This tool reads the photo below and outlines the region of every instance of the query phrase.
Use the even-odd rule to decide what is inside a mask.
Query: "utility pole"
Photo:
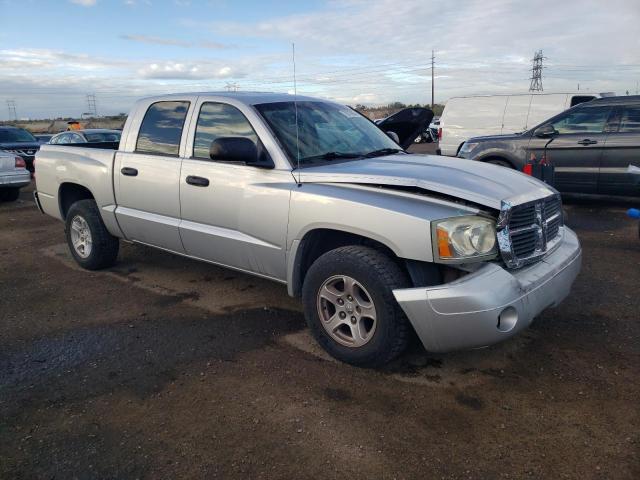
[[[6,101],[9,113],[9,120],[12,120],[17,121],[18,119],[16,109],[16,105],[15,100],[8,100]]]
[[[532,61],[532,74],[530,86],[529,91],[543,91],[542,79],[543,61],[546,57],[542,56],[544,55],[543,54],[542,50],[536,52]]]
[[[87,97],[88,113],[91,113],[94,117],[98,117],[97,116],[96,97],[95,94],[87,94],[86,99]]]
[[[431,63],[431,107],[433,110],[435,104],[434,99],[434,91],[435,93],[434,84],[434,80],[435,76],[434,73],[435,59],[434,50],[432,50]]]

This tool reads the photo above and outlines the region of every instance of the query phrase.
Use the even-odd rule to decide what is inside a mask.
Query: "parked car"
[[[54,135],[52,134],[35,134],[34,136],[36,139],[40,144],[49,143],[49,142]]]
[[[447,101],[441,119],[439,134],[439,153],[448,156],[456,156],[462,144],[471,137],[516,133],[524,131],[552,116],[578,104],[583,103],[608,94],[560,93],[555,94],[537,93],[533,94],[454,97]]]
[[[416,143],[430,143],[437,142],[438,138],[438,132],[440,124],[440,116],[434,116],[431,122],[428,126],[414,141]]]
[[[640,196],[640,187],[628,169],[629,164],[636,164],[640,155],[640,96],[621,96],[598,99],[572,108],[521,134],[472,138],[465,143],[459,153],[459,157],[487,162],[522,170],[527,162],[533,157],[539,161],[546,151],[546,159],[555,166],[555,186],[560,192],[633,196]]]
[[[27,169],[32,175],[35,171],[34,162],[35,154],[40,147],[40,144],[34,136],[28,131],[21,128],[9,126],[0,126],[0,150],[14,155],[18,155],[25,161]]]
[[[78,130],[62,132],[53,136],[48,143],[53,144],[71,144],[94,143],[107,143],[112,142],[116,143],[120,141],[121,133],[119,130],[102,129],[81,129],[83,130]]]
[[[0,201],[13,201],[18,200],[20,189],[30,184],[30,174],[26,168],[26,162],[19,156],[0,151]]]
[[[270,279],[287,285],[289,295],[301,297],[307,322],[317,341],[335,358],[360,366],[379,366],[403,352],[413,328],[427,349],[436,352],[485,346],[508,338],[527,327],[541,311],[564,300],[580,268],[581,250],[576,235],[564,225],[558,192],[521,172],[463,160],[406,153],[370,120],[346,106],[309,97],[280,94],[228,92],[161,96],[137,101],[126,122],[119,150],[45,144],[39,152],[36,200],[43,212],[65,222],[69,251],[80,266],[90,270],[108,267],[115,263],[121,238]],[[413,142],[412,132],[423,128],[424,114],[402,118],[394,132],[401,144]]]

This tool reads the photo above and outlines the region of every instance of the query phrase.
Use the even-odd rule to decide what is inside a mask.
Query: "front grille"
[[[510,268],[518,268],[538,260],[558,244],[561,238],[563,223],[561,198],[556,194],[543,199],[525,203],[521,205],[512,206],[504,202],[498,223],[498,242],[503,259]]]

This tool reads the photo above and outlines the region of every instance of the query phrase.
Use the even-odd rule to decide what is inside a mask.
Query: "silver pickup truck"
[[[428,350],[436,352],[483,347],[507,339],[528,326],[539,312],[564,300],[581,267],[581,249],[576,235],[564,225],[560,196],[553,188],[515,171],[462,159],[409,154],[398,145],[407,141],[384,131],[362,115],[343,105],[308,97],[258,93],[193,93],[144,99],[136,103],[126,123],[118,150],[44,144],[37,155],[38,167],[36,201],[43,212],[65,221],[67,240],[73,257],[85,269],[101,269],[115,264],[120,238],[285,283],[291,296],[301,296],[307,322],[317,341],[334,357],[358,366],[380,366],[402,353],[414,331]],[[410,120],[399,131],[411,131]]]

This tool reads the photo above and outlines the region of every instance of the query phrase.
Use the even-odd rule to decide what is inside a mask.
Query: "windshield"
[[[297,102],[298,127],[296,130],[296,104],[292,101],[261,104],[255,106],[269,125],[285,149],[293,165],[297,163],[298,147],[301,167],[319,160],[329,161],[337,159],[359,158],[377,153],[393,153],[402,149],[382,131],[365,117],[348,107],[322,102]]]
[[[21,142],[33,142],[38,143],[34,136],[26,130],[22,129],[8,129],[6,130],[0,130],[0,142],[4,143]]]
[[[96,133],[85,133],[84,135],[87,140],[87,142],[91,143],[106,142],[119,142],[121,134],[118,132],[100,132]]]

